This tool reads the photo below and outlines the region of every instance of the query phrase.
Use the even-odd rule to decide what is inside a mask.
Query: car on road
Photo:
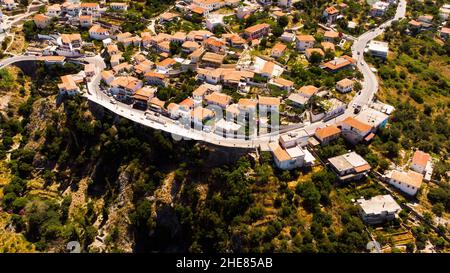
[[[117,104],[117,102],[113,99],[111,99],[110,102],[112,104]]]
[[[357,105],[357,104],[353,106],[354,108],[354,114],[358,114],[361,110],[361,105]]]

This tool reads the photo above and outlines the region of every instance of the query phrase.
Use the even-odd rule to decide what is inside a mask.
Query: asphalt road
[[[225,138],[214,133],[210,133],[183,127],[175,123],[176,122],[164,116],[152,117],[159,122],[151,120],[145,118],[144,112],[130,107],[129,105],[118,102],[114,104],[110,102],[111,98],[107,96],[104,92],[100,90],[101,72],[106,66],[103,59],[98,55],[94,57],[83,58],[84,61],[94,64],[95,68],[95,74],[91,81],[87,84],[88,91],[86,97],[90,100],[120,115],[133,121],[155,129],[163,130],[173,134],[176,140],[178,136],[182,136],[187,139],[192,139],[211,143],[217,145],[230,147],[253,148],[263,144],[278,140],[279,134],[262,135],[250,140],[241,139]],[[378,81],[376,76],[364,60],[364,50],[368,42],[372,40],[383,32],[385,27],[389,26],[394,21],[404,17],[406,10],[406,0],[400,0],[395,17],[376,28],[363,34],[355,40],[352,49],[353,56],[357,61],[357,67],[364,76],[363,87],[360,93],[355,96],[347,110],[341,115],[326,122],[322,121],[306,125],[299,129],[295,129],[285,132],[280,135],[284,135],[306,131],[309,135],[313,135],[316,129],[321,127],[339,122],[349,116],[354,116],[352,105],[357,104],[366,107],[378,90]],[[39,60],[39,58],[34,56],[17,56],[0,61],[0,68],[21,61]]]

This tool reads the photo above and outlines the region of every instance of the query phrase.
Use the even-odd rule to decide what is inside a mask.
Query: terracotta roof
[[[146,75],[143,76],[150,78],[150,77],[155,78],[164,79],[165,77],[165,75],[161,73],[159,73],[152,71],[150,71],[144,74]]]
[[[273,97],[259,96],[258,99],[258,103],[262,105],[273,105],[277,106],[280,105],[281,101],[282,100],[278,97]]]
[[[299,92],[306,95],[311,96],[312,96],[320,89],[312,85],[306,85],[308,86],[304,86],[299,89]]]
[[[245,39],[244,39],[241,37],[237,35],[233,35],[230,39],[233,44],[244,44],[246,43]]]
[[[419,150],[417,150],[414,154],[412,160],[412,164],[414,164],[425,167],[430,159],[430,155],[427,153],[423,152]]]
[[[50,19],[51,18],[43,14],[36,14],[33,19],[36,21],[41,22],[45,21]]]
[[[275,64],[273,62],[267,61],[266,61],[261,72],[264,73],[269,74],[271,77]]]
[[[304,41],[315,42],[315,38],[311,35],[297,35],[297,39],[300,41]]]
[[[256,100],[252,99],[241,98],[238,102],[238,107],[243,110],[255,109],[257,105],[258,102]]]
[[[146,60],[134,66],[135,71],[140,74],[141,73],[143,73],[149,71],[152,67],[154,63],[149,60]]]
[[[99,25],[96,24],[92,26],[89,30],[90,34],[92,32],[100,33],[104,33],[108,31],[108,30],[104,28]]]
[[[237,104],[231,104],[226,107],[226,112],[230,113],[237,116],[238,114],[239,116],[240,112],[239,108]]]
[[[114,75],[112,71],[110,70],[105,70],[101,72],[102,79],[106,80],[107,79],[111,77],[114,77]]]
[[[202,61],[204,61],[216,63],[222,63],[225,56],[223,55],[217,54],[210,52],[208,52],[204,54],[202,58]]]
[[[167,58],[162,61],[157,63],[156,65],[158,66],[165,67],[170,66],[176,63],[177,62],[173,59],[171,58]]]
[[[199,120],[203,121],[204,120],[207,118],[212,117],[214,116],[214,112],[212,110],[199,106],[197,107],[191,111],[191,116],[196,119]]]
[[[325,31],[324,36],[324,37],[331,38],[337,38],[339,37],[339,33],[335,31]]]
[[[160,18],[162,18],[164,20],[171,20],[175,18],[179,17],[179,15],[175,13],[170,12],[166,12],[162,14],[161,13]]]
[[[393,171],[392,172],[391,177],[393,180],[401,182],[408,185],[413,186],[417,188],[420,188],[423,179],[423,175],[419,173],[410,170],[407,172],[402,172],[395,170]]]
[[[288,87],[291,87],[295,84],[291,81],[283,78],[275,78],[277,79],[273,79],[273,82],[280,85]]]
[[[172,35],[172,39],[179,40],[185,40],[187,35],[185,32],[178,31],[177,33],[176,31],[176,33]]]
[[[194,48],[196,49],[200,47],[200,46],[197,42],[191,41],[185,41],[182,45],[183,48]]]
[[[78,89],[78,88],[72,76],[70,75],[64,75],[66,76],[61,76],[60,78],[62,82],[63,83],[58,84],[58,88],[60,89],[71,90]]]
[[[263,24],[259,24],[251,26],[245,29],[245,32],[248,33],[253,33],[258,31],[264,28],[269,28],[270,26],[270,25],[266,23],[261,23]]]
[[[124,6],[122,7],[127,6],[129,5],[127,3],[119,2],[112,2],[111,1],[110,6]]]
[[[179,105],[175,103],[170,103],[167,107],[167,109],[169,112],[176,111],[179,109]]]
[[[49,61],[55,61],[62,62],[66,59],[65,58],[64,56],[41,56],[43,57],[39,57],[38,60]]]
[[[65,43],[70,43],[74,41],[79,41],[77,40],[81,41],[81,35],[76,33],[72,34],[62,34],[61,36],[61,40]]]
[[[339,12],[335,7],[329,7],[324,10],[328,13],[326,14],[335,14]]]
[[[225,94],[216,92],[214,92],[210,94],[205,96],[205,100],[209,103],[215,103],[221,105],[228,105],[231,101],[231,97]]]
[[[156,96],[154,97],[150,100],[150,104],[156,105],[160,107],[160,108],[164,108],[165,101],[163,101],[159,99]]]
[[[81,20],[92,20],[92,16],[90,15],[80,15],[79,18]]]
[[[305,51],[308,55],[312,55],[315,51],[316,52],[322,56],[326,55],[325,54],[324,51],[320,48],[307,48]]]
[[[278,161],[283,162],[281,161],[291,160],[291,156],[287,153],[287,151],[282,148],[278,143],[270,143],[269,145],[274,156]]]
[[[450,28],[444,27],[443,26],[440,32],[443,33],[450,34]]]
[[[345,88],[354,84],[354,81],[346,78],[343,79],[337,82],[338,85],[343,87]]]
[[[210,45],[216,47],[220,47],[224,46],[224,43],[214,38],[211,37],[207,39],[204,42],[205,44]]]
[[[119,86],[124,88],[131,89],[135,88],[140,82],[140,80],[134,77],[130,76],[121,76],[114,79],[111,84],[113,86]]]
[[[349,126],[358,130],[362,132],[366,132],[371,130],[372,128],[371,126],[356,119],[352,117],[347,117],[346,119],[341,122],[348,125],[350,125]]]
[[[410,20],[409,23],[410,25],[418,27],[421,26],[421,23],[415,20]]]
[[[275,44],[275,45],[272,49],[272,54],[276,53],[280,53],[284,52],[287,47],[287,46],[282,43],[278,42],[280,43]]]
[[[204,14],[205,11],[206,10],[198,6],[193,6],[192,8],[191,6],[191,11],[198,14]]]
[[[316,129],[315,134],[319,139],[324,139],[331,136],[337,135],[341,133],[341,130],[335,126],[329,126],[325,127]]]
[[[126,32],[124,33],[120,33],[116,35],[116,39],[118,40],[122,40],[133,36],[132,35],[130,32]]]
[[[47,9],[48,11],[50,10],[55,11],[59,11],[61,10],[61,6],[58,4],[52,4],[54,5],[50,5]]]
[[[362,165],[354,168],[357,173],[358,173],[370,170],[371,168],[369,164],[364,164],[366,165]]]
[[[355,60],[352,58],[348,56],[345,55],[341,57],[323,64],[323,66],[331,70],[336,70],[347,66],[355,63]]]
[[[195,96],[204,96],[205,93],[207,93],[208,89],[206,85],[200,85],[199,87],[194,90],[192,94]]]
[[[324,49],[324,50],[328,50],[335,51],[335,45],[333,43],[329,42],[322,42],[321,44]]]
[[[184,99],[182,102],[179,103],[180,106],[184,106],[190,108],[194,106],[194,102],[193,99],[189,98]]]
[[[112,67],[114,72],[117,73],[124,70],[131,70],[132,66],[132,65],[127,62],[126,62],[113,66],[115,67]]]
[[[80,5],[81,8],[97,8],[99,7],[99,3],[94,3],[82,2]]]
[[[148,101],[150,97],[153,97],[155,93],[155,89],[147,87],[144,87],[139,89],[134,93],[133,98],[135,99]]]

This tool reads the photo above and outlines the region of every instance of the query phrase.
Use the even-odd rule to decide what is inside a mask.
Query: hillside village
[[[374,166],[355,150],[324,158],[322,150],[342,139],[352,148],[370,144],[377,135],[390,126],[390,118],[396,108],[371,96],[367,103],[360,102],[366,87],[365,76],[359,69],[363,64],[362,55],[352,47],[358,38],[357,28],[370,31],[394,13],[398,4],[397,0],[375,1],[366,7],[364,23],[349,17],[347,1],[339,1],[326,7],[320,16],[320,28],[312,31],[304,27],[305,22],[299,20],[297,1],[285,0],[274,1],[206,0],[177,1],[174,5],[151,19],[143,30],[126,30],[117,22],[124,18],[123,14],[136,7],[131,2],[81,2],[77,0],[68,0],[62,3],[45,4],[31,16],[23,30],[30,46],[21,55],[35,57],[47,66],[63,66],[67,63],[75,63],[83,68],[79,73],[63,75],[57,85],[61,98],[100,96],[110,109],[120,109],[167,127],[198,131],[205,137],[216,135],[223,142],[230,139],[235,142],[249,143],[268,136],[271,140],[256,147],[259,153],[271,152],[273,165],[281,171],[311,170],[318,166],[326,166],[335,176],[339,184],[356,183],[374,175],[391,194],[353,200],[365,224],[372,225],[394,220],[405,206],[397,204],[398,196],[413,200],[423,184],[433,182],[433,168],[437,158],[416,148],[412,153],[407,164],[391,165],[384,169]],[[382,61],[390,54],[389,43],[379,40],[370,40],[362,53]],[[408,20],[408,30],[413,33],[431,29],[436,18],[421,15]],[[436,37],[447,44],[450,33],[447,21],[450,9],[448,4],[440,8],[440,25],[436,31]],[[12,0],[1,3],[4,12],[14,10],[19,5]]]

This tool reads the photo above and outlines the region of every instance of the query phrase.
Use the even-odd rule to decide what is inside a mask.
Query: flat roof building
[[[361,216],[364,222],[368,224],[379,224],[396,218],[397,214],[401,211],[401,207],[397,203],[392,197],[391,195],[380,195],[371,198],[367,200],[363,199],[358,199],[357,202]]]
[[[355,152],[349,152],[349,153],[334,157],[328,159],[329,162],[334,169],[337,173],[340,181],[344,181],[357,180],[362,178],[371,168],[367,161]]]

